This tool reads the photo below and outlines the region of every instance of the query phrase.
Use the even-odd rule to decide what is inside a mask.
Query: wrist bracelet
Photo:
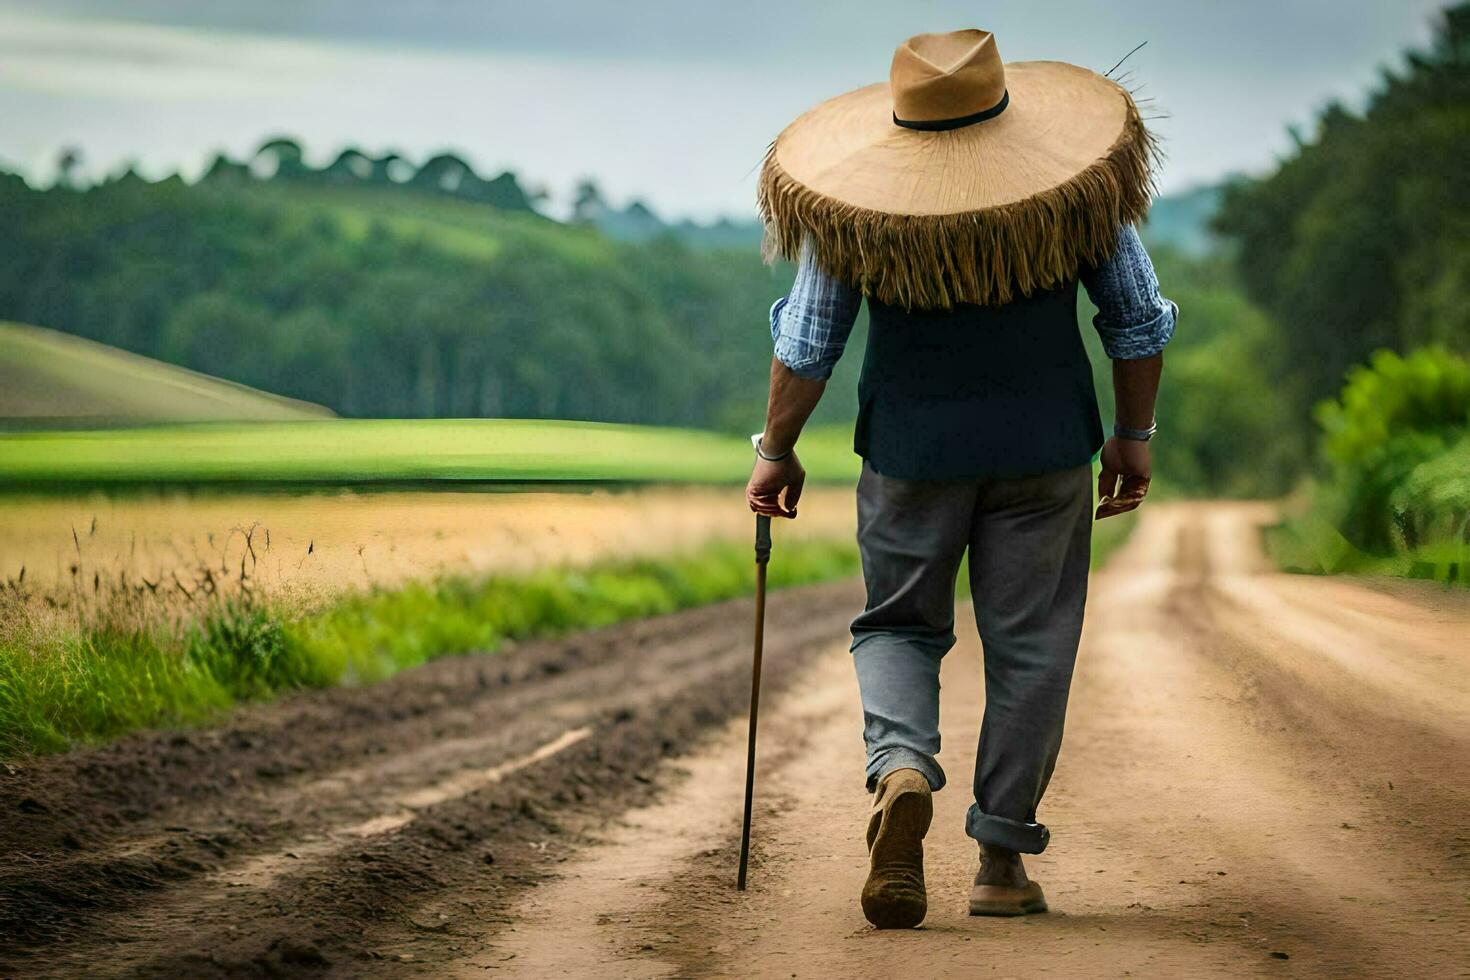
[[[768,455],[763,449],[763,438],[758,438],[755,442],[755,450],[758,456],[763,460],[773,462],[781,461],[791,456],[792,450],[788,449],[786,452],[776,455]]]
[[[1157,430],[1157,422],[1155,418],[1147,429],[1134,429],[1123,426],[1115,422],[1113,433],[1115,437],[1129,440],[1146,442],[1152,439]]]

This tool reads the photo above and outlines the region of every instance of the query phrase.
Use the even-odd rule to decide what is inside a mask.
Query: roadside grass
[[[1414,549],[1388,556],[1368,554],[1356,547],[1330,522],[1309,511],[1289,515],[1276,525],[1266,528],[1264,534],[1266,550],[1278,568],[1289,573],[1320,575],[1375,575],[1436,581],[1448,585],[1470,586],[1470,542],[1435,541]]]
[[[228,487],[562,482],[743,484],[749,474],[753,455],[747,438],[735,435],[662,427],[551,420],[335,420],[177,425],[123,429],[0,433],[0,491],[176,485]],[[859,468],[846,427],[815,430],[802,439],[801,454],[813,483],[855,481]]]
[[[0,610],[0,759],[11,759],[108,739],[139,729],[206,724],[234,704],[270,698],[286,691],[375,682],[436,657],[472,652],[493,653],[511,642],[651,616],[746,594],[753,590],[751,547],[721,541],[675,557],[547,569],[528,574],[446,578],[389,589],[349,593],[318,610],[301,614],[274,600],[246,593],[222,597],[197,618],[173,625],[135,613],[124,606],[94,612],[79,629],[59,629],[45,608],[36,613],[15,581],[0,596],[11,608]],[[769,566],[773,589],[855,575],[859,568],[856,545],[848,541],[781,541],[779,558]]]
[[[1314,412],[1320,427],[1321,477],[1304,483],[1285,506],[1281,523],[1266,534],[1268,549],[1283,570],[1321,574],[1371,574],[1435,580],[1448,584],[1470,584],[1470,359],[1441,346],[1427,346],[1401,354],[1387,349],[1375,351],[1367,363],[1352,368],[1338,397],[1319,403]]]
[[[237,704],[268,699],[293,690],[374,683],[440,656],[500,651],[508,643],[672,612],[749,593],[754,588],[750,546],[725,540],[673,556],[548,568],[529,573],[447,577],[348,593],[303,613],[284,598],[247,591],[213,593],[189,617],[169,619],[146,605],[156,598],[144,588],[120,589],[86,612],[79,626],[67,627],[53,597],[38,602],[14,579],[0,590],[0,759],[13,759],[110,739],[138,729],[204,725]],[[769,572],[773,589],[832,580],[859,573],[857,545],[849,539],[781,540]],[[1094,525],[1093,567],[1098,567],[1126,539],[1137,519],[1130,515]]]
[[[1139,519],[1139,511],[1135,511],[1093,522],[1092,543],[1090,566],[1094,571],[1102,568],[1127,541],[1135,529]]]

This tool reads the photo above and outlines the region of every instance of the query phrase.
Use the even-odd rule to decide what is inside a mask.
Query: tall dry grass
[[[494,651],[515,640],[662,613],[743,594],[752,587],[750,544],[719,540],[660,556],[600,560],[486,574],[465,571],[384,585],[351,583],[333,591],[311,581],[296,589],[262,580],[261,570],[286,560],[304,566],[315,555],[315,541],[285,553],[267,528],[255,524],[233,528],[163,575],[143,575],[107,554],[91,560],[87,544],[98,533],[94,522],[71,530],[65,576],[41,588],[23,566],[0,587],[0,756],[7,759],[107,738],[141,728],[205,723],[233,705],[303,688],[369,683],[441,655]],[[771,578],[776,587],[856,574],[859,561],[849,536],[844,541],[788,539]]]

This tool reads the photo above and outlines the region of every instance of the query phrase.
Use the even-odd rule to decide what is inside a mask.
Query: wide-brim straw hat
[[[1156,145],[1127,89],[1099,73],[1060,61],[1002,62],[992,35],[978,29],[912,37],[895,52],[889,80],[831,98],[802,115],[781,132],[765,156],[758,201],[767,232],[767,255],[797,260],[805,243],[821,268],[883,302],[911,308],[948,308],[957,303],[998,304],[1075,279],[1085,263],[1099,263],[1112,251],[1121,225],[1142,219],[1152,198]]]

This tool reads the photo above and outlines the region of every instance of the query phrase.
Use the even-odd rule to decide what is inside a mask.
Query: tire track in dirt
[[[744,707],[751,609],[747,599],[478,657],[444,659],[369,689],[313,693],[239,712],[221,730],[131,737],[114,745],[36,761],[0,779],[0,811],[18,815],[0,829],[0,965],[32,975],[190,975],[277,975],[335,966],[359,976],[386,958],[396,972],[475,948],[486,921],[500,915],[511,897],[542,878],[592,827],[656,793],[647,774]],[[830,637],[844,628],[855,591],[851,583],[786,592],[770,627],[787,639],[769,667],[776,690]]]
[[[335,826],[316,831],[312,839],[290,845],[291,849],[262,854],[217,873],[216,878],[233,887],[267,888],[280,879],[295,862],[305,859],[318,859],[341,851],[353,841],[391,832],[411,822],[419,811],[453,801],[497,783],[526,767],[545,761],[590,736],[594,730],[584,726],[564,733],[524,756],[484,769],[469,769],[387,801],[398,807],[349,826]]]
[[[1466,672],[1465,653],[1470,647],[1470,597],[1433,586],[1417,590],[1417,604],[1375,602],[1374,592],[1329,579],[1306,579],[1242,570],[1227,561],[1178,588],[1168,605],[1175,624],[1193,638],[1193,645],[1225,669],[1240,701],[1251,709],[1252,721],[1295,743],[1282,760],[1299,759],[1298,776],[1306,784],[1332,783],[1341,795],[1371,798],[1395,817],[1380,830],[1400,840],[1412,840],[1422,854],[1443,855],[1464,874],[1465,813],[1470,807],[1470,672]],[[1181,528],[1201,554],[1216,555],[1226,550],[1209,541],[1248,539],[1264,517],[1250,508],[1235,508]],[[1380,614],[1387,604],[1399,615],[1372,619],[1354,608],[1362,603]],[[1446,626],[1459,621],[1459,642]]]
[[[1183,674],[1175,698],[1196,692],[1189,716],[1155,746],[1211,761],[1190,792],[1229,867],[1230,888],[1256,925],[1270,926],[1278,944],[1289,944],[1302,969],[1361,975],[1435,974],[1467,952],[1456,915],[1469,869],[1453,839],[1470,779],[1463,765],[1465,744],[1435,724],[1433,715],[1381,709],[1406,694],[1377,676],[1345,668],[1340,653],[1280,603],[1239,602],[1242,591],[1267,595],[1293,580],[1270,572],[1253,546],[1270,511],[1250,506],[1185,506],[1160,515],[1177,536],[1176,573],[1153,638],[1128,652],[1152,657],[1136,673],[1151,680],[1167,676],[1168,638],[1176,635],[1189,659],[1173,666]],[[1419,595],[1426,610],[1442,598],[1434,588]],[[1114,696],[1122,697],[1125,678],[1119,676]],[[1433,769],[1445,779],[1423,778]]]
[[[1066,744],[1044,814],[1057,837],[1051,851],[1027,863],[1048,888],[1053,914],[1012,921],[971,919],[963,904],[976,856],[961,830],[981,704],[977,641],[969,627],[944,665],[944,752],[951,787],[939,795],[927,853],[932,910],[923,930],[880,934],[863,924],[856,900],[863,873],[860,715],[845,653],[832,653],[772,714],[785,719],[789,747],[763,763],[753,890],[742,897],[730,885],[739,815],[729,784],[739,756],[738,739],[689,761],[690,780],[658,805],[629,815],[628,830],[567,866],[568,877],[541,890],[487,951],[469,960],[465,974],[677,976],[994,975],[1459,975],[1470,960],[1470,837],[1464,818],[1463,734],[1434,716],[1415,721],[1416,689],[1426,682],[1463,687],[1466,649],[1439,645],[1470,628],[1470,608],[1442,590],[1329,582],[1332,598],[1369,609],[1396,604],[1389,625],[1358,623],[1354,669],[1312,629],[1322,603],[1296,615],[1275,605],[1240,601],[1240,583],[1292,596],[1299,580],[1264,572],[1254,527],[1268,512],[1246,506],[1152,504],[1132,543],[1095,583]],[[1382,676],[1361,667],[1398,649],[1385,644],[1404,630],[1418,680],[1405,686],[1398,668]],[[836,689],[847,707],[803,715],[799,709]],[[630,856],[661,841],[655,866]],[[725,812],[723,834],[709,827],[711,812]]]

